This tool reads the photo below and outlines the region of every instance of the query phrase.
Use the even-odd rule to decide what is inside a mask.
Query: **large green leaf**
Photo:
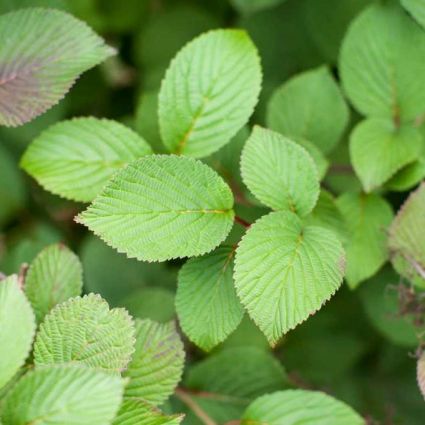
[[[344,403],[322,392],[317,392],[302,390],[289,390],[263,396],[254,401],[247,409],[244,414],[241,424],[244,425],[312,425],[364,425],[366,421],[350,407]]]
[[[48,425],[103,425],[111,423],[119,408],[122,398],[124,382],[120,377],[87,368],[67,365],[67,366],[53,366],[36,369],[27,373],[13,388],[5,399],[1,415],[2,420],[4,425],[27,425],[31,424]]]
[[[70,363],[81,364],[98,369],[114,372],[120,372],[127,366],[134,351],[134,326],[131,318],[124,309],[114,309],[110,310],[108,304],[98,295],[90,294],[83,297],[76,297],[54,307],[41,324],[34,346],[34,361],[37,366],[44,365]]]
[[[136,349],[131,362],[123,375],[129,379],[125,392],[126,397],[140,397],[147,401],[156,405],[163,403],[173,392],[181,377],[184,364],[184,356],[183,345],[173,323],[159,324],[147,319],[145,320],[136,320]]]
[[[47,247],[40,252],[31,265],[26,276],[24,289],[27,296],[32,305],[38,323],[40,323],[44,317],[54,306],[80,294],[82,289],[82,267],[77,256],[65,246],[61,244],[55,244]]]
[[[242,303],[247,309],[251,317],[267,337],[271,344],[275,344],[282,335],[306,319],[323,305],[338,289],[342,281],[345,263],[344,252],[340,242],[334,233],[322,227],[305,225],[298,216],[289,212],[274,212],[262,218],[252,225],[240,243],[236,253],[234,278],[237,291]]]
[[[267,123],[270,128],[288,137],[303,138],[313,143],[325,153],[333,149],[339,141],[348,123],[349,110],[338,86],[328,69],[323,67],[314,70],[305,72],[292,78],[277,89],[272,96],[268,104]]]
[[[157,409],[152,407],[142,399],[132,398],[128,398],[124,400],[118,413],[112,424],[113,425],[179,425],[184,418],[181,416],[167,416]]]
[[[192,390],[214,393],[236,398],[243,404],[263,394],[287,388],[289,384],[288,378],[283,367],[271,353],[259,348],[246,346],[227,349],[212,355],[190,369],[185,382]]]
[[[421,232],[425,227],[425,183],[423,182],[416,191],[411,193],[408,199],[401,208],[398,213],[389,230],[389,246],[391,253],[391,259],[394,266],[397,271],[404,276],[420,287],[425,288],[425,240]]]
[[[149,261],[162,261],[180,257],[201,255],[210,251],[223,241],[232,228],[234,215],[232,193],[223,180],[210,168],[199,161],[185,157],[158,155],[151,155],[133,162],[113,177],[111,181],[86,211],[76,218],[113,247],[131,257]]]
[[[159,119],[161,135],[164,143],[171,152],[198,157],[206,156],[227,143],[248,120],[257,102],[261,84],[261,69],[257,50],[245,31],[228,29],[207,32],[186,45],[177,55],[168,69],[162,84],[159,96]]]
[[[413,16],[413,18],[417,20],[424,28],[425,30],[425,3],[421,0],[401,0],[401,3],[404,8]]]
[[[0,16],[0,125],[15,126],[22,124],[41,114],[59,101],[71,87],[80,74],[98,64],[113,54],[114,50],[104,44],[103,40],[96,35],[86,24],[67,14],[57,10],[37,8],[29,8]]]
[[[153,152],[148,144],[132,130],[117,122],[109,120],[92,118],[79,118],[58,123],[46,130],[30,145],[21,160],[21,166],[46,189],[54,193],[73,200],[87,202],[91,201],[102,189],[116,171],[132,161]]]
[[[290,210],[302,216],[306,215],[313,209],[319,195],[319,184],[317,170],[312,159],[305,149],[278,133],[256,126],[246,143],[241,156],[241,171],[243,180],[251,192],[265,205],[276,210]]]
[[[350,140],[350,155],[353,166],[365,190],[368,192],[380,186],[388,180],[399,170],[404,166],[418,159],[422,149],[422,136],[418,129],[409,125],[398,127],[389,119],[372,118],[364,121],[357,125],[351,135]]]
[[[354,20],[349,29],[342,46],[340,58],[340,70],[344,89],[355,107],[362,113],[369,116],[387,118],[392,118],[397,122],[405,122],[413,120],[424,112],[425,96],[425,63],[422,59],[425,54],[425,33],[401,8],[397,2],[378,2],[369,7]]]
[[[225,246],[219,248],[206,256],[190,259],[182,268],[179,274],[176,301],[176,306],[180,324],[185,334],[196,344],[207,351],[211,349],[226,338],[239,324],[243,316],[243,309],[236,295],[233,282],[233,264],[234,248]]]
[[[10,380],[24,363],[30,351],[35,331],[35,321],[34,314],[28,301],[19,286],[17,275],[13,275],[0,282],[0,389]]]
[[[347,241],[345,245],[347,266],[346,273],[346,278],[348,285],[352,288],[357,287],[362,281],[371,277],[379,270],[386,261],[388,257],[388,251],[386,245],[386,231],[392,220],[393,214],[391,207],[386,200],[379,196],[374,194],[367,195],[347,192],[338,198],[337,204],[345,220],[348,233]]]

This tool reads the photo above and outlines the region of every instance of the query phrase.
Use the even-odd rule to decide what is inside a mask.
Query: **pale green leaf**
[[[304,139],[295,138],[292,140],[305,148],[305,149],[310,155],[314,161],[317,169],[319,180],[322,180],[326,174],[329,166],[329,161],[320,149],[313,143],[309,141]]]
[[[346,278],[348,285],[352,288],[356,288],[362,281],[371,277],[381,268],[388,258],[388,251],[386,245],[387,229],[393,218],[393,213],[391,207],[386,200],[379,196],[374,194],[345,193],[337,199],[337,205],[345,220],[348,236],[345,246],[347,267],[346,270]]]
[[[174,258],[202,255],[210,251],[223,241],[232,228],[234,215],[233,208],[233,196],[231,190],[215,172],[199,161],[185,157],[158,155],[151,155],[133,162],[113,177],[111,181],[86,211],[76,218],[113,247],[131,257],[149,261],[162,261]]]
[[[363,121],[355,127],[350,137],[350,155],[353,166],[365,190],[368,192],[380,186],[391,178],[401,168],[418,159],[422,149],[422,136],[418,129],[409,125],[398,127],[389,119],[372,118]]]
[[[54,306],[80,294],[82,290],[82,267],[77,256],[65,246],[61,244],[54,244],[43,249],[31,264],[26,276],[24,289],[27,296],[32,305],[38,323],[40,323],[44,317]]]
[[[243,180],[251,192],[265,205],[276,210],[290,210],[302,216],[306,215],[313,209],[319,195],[319,183],[317,169],[311,157],[300,145],[273,131],[256,126],[246,143],[241,156],[241,171]]]
[[[183,416],[179,416],[175,415],[171,416],[164,415],[161,411],[151,406],[142,399],[132,398],[125,398],[117,415],[112,424],[113,425],[179,425],[183,419]]]
[[[123,376],[129,378],[130,380],[126,387],[125,394],[128,397],[139,397],[153,404],[158,405],[164,402],[173,392],[181,378],[184,364],[184,356],[183,345],[173,323],[159,324],[147,319],[145,320],[136,320],[136,348],[133,358]]]
[[[424,112],[425,96],[425,62],[423,58],[425,54],[425,33],[421,27],[408,16],[396,2],[378,2],[368,8],[355,19],[349,29],[342,45],[340,59],[340,69],[343,86],[351,101],[358,111],[368,116],[387,118],[392,118],[397,122],[407,122],[413,120]]]
[[[21,125],[44,112],[59,101],[71,87],[80,74],[98,64],[113,54],[114,50],[104,44],[103,40],[94,33],[86,24],[70,15],[58,10],[37,8],[29,8],[0,16],[0,125],[13,126]]]
[[[12,275],[4,280],[0,280],[0,388],[4,386],[15,374],[24,363],[30,351],[35,331],[35,317],[30,305],[24,294],[20,289],[18,280],[16,275]]]
[[[419,24],[425,29],[425,2],[422,0],[401,0],[401,3],[404,8],[411,14],[414,19],[416,19]]]
[[[389,230],[389,247],[391,254],[391,260],[396,270],[415,284],[425,289],[425,241],[422,232],[425,227],[425,183],[423,182],[416,191],[412,192],[407,200],[399,211]]]
[[[228,29],[207,32],[195,39],[184,47],[171,62],[161,86],[159,97],[159,121],[161,135],[164,143],[171,152],[197,157],[207,156],[227,143],[248,120],[257,102],[262,80],[260,63],[257,50],[245,31]]]
[[[345,221],[336,203],[336,201],[332,194],[325,190],[321,190],[316,206],[311,213],[305,219],[306,224],[320,226],[328,229],[334,232],[339,237],[340,241],[344,243],[347,237],[347,231]]]
[[[310,141],[325,153],[331,151],[339,141],[348,123],[349,115],[349,110],[338,86],[327,67],[321,67],[317,69],[308,71],[294,77],[277,89],[269,100],[267,115],[267,124],[271,129],[291,138],[301,138]]]
[[[83,297],[76,297],[54,307],[44,320],[39,329],[34,346],[34,361],[37,366],[68,363],[82,364],[94,368],[114,372],[120,372],[127,366],[134,351],[134,325],[132,319],[124,309],[114,309],[110,310],[108,304],[98,295],[90,294]]]
[[[238,295],[254,321],[264,333],[271,344],[275,344],[282,335],[305,320],[316,311],[332,296],[342,283],[345,263],[344,251],[337,237],[333,232],[318,226],[304,225],[299,217],[289,212],[274,212],[262,218],[252,225],[240,243],[236,253],[234,278]]]
[[[31,424],[48,425],[103,425],[112,423],[121,403],[124,383],[120,377],[87,368],[67,365],[67,366],[54,366],[39,368],[29,372],[15,385],[5,399],[1,415],[4,425],[27,425]]]
[[[132,130],[117,122],[105,119],[87,118],[79,118],[55,124],[46,130],[29,146],[21,160],[21,166],[47,190],[69,199],[85,202],[90,202],[98,194],[113,175],[130,162],[153,152],[148,144]]]
[[[239,399],[239,403],[246,403],[263,394],[287,388],[289,384],[287,375],[283,367],[271,353],[259,348],[246,346],[242,347],[226,349],[210,356],[190,369],[185,382],[190,388],[196,391],[201,391],[225,395]]]
[[[234,248],[225,246],[219,248],[206,256],[190,259],[182,268],[179,274],[176,298],[176,307],[181,327],[190,340],[203,349],[208,351],[221,342],[235,329],[241,321],[243,316],[243,309],[236,295],[233,282],[233,266]]]
[[[322,392],[318,392],[302,390],[287,390],[263,396],[254,401],[247,409],[244,414],[241,424],[244,425],[357,425],[364,425],[366,421],[349,406],[342,402]]]

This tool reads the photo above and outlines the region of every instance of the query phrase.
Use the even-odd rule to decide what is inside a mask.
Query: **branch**
[[[184,389],[177,388],[175,393],[178,398],[189,407],[192,412],[202,421],[204,425],[219,425],[212,419],[208,415]]]

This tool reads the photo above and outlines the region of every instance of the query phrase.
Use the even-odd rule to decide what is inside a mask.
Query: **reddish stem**
[[[251,226],[251,224],[245,220],[238,216],[235,216],[235,222],[241,225],[247,229]]]

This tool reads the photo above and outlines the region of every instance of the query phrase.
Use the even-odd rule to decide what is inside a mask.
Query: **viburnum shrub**
[[[100,75],[84,85],[72,114],[32,127],[27,123],[59,103],[81,74],[106,60],[102,70],[111,86],[132,86],[136,70],[126,63],[129,52],[108,46],[83,20],[105,34],[132,33],[148,3],[162,9],[162,2],[127,2],[128,10],[114,1],[103,9],[94,2],[0,2],[0,46],[0,139],[26,135],[5,127],[23,126],[33,139],[21,156],[20,167],[46,190],[69,201],[63,211],[53,210],[58,201],[35,188],[32,203],[48,220],[67,223],[67,237],[43,228],[11,249],[14,216],[23,190],[8,155],[0,152],[0,199],[6,204],[0,218],[6,225],[0,289],[0,424],[5,425],[43,424],[84,425],[236,424],[300,425],[421,424],[425,419],[419,389],[425,397],[425,187],[425,15],[424,0],[379,1],[355,0],[231,1],[241,17],[238,25],[210,24],[188,7],[147,23],[139,59],[150,76],[145,82],[159,89],[143,92],[135,119],[116,120],[78,114]],[[410,372],[397,379],[390,373],[402,367],[410,352],[416,358],[418,390]],[[78,248],[85,227],[93,235],[81,243],[81,261],[59,238]],[[378,393],[386,386],[395,387],[395,399],[380,404]],[[370,384],[366,362],[379,369],[378,378]],[[14,10],[14,6],[53,6]],[[177,31],[182,25],[188,25],[187,35]],[[408,418],[403,412],[407,405],[413,411]],[[411,402],[398,400],[413,393]],[[282,30],[283,38],[269,36]]]

